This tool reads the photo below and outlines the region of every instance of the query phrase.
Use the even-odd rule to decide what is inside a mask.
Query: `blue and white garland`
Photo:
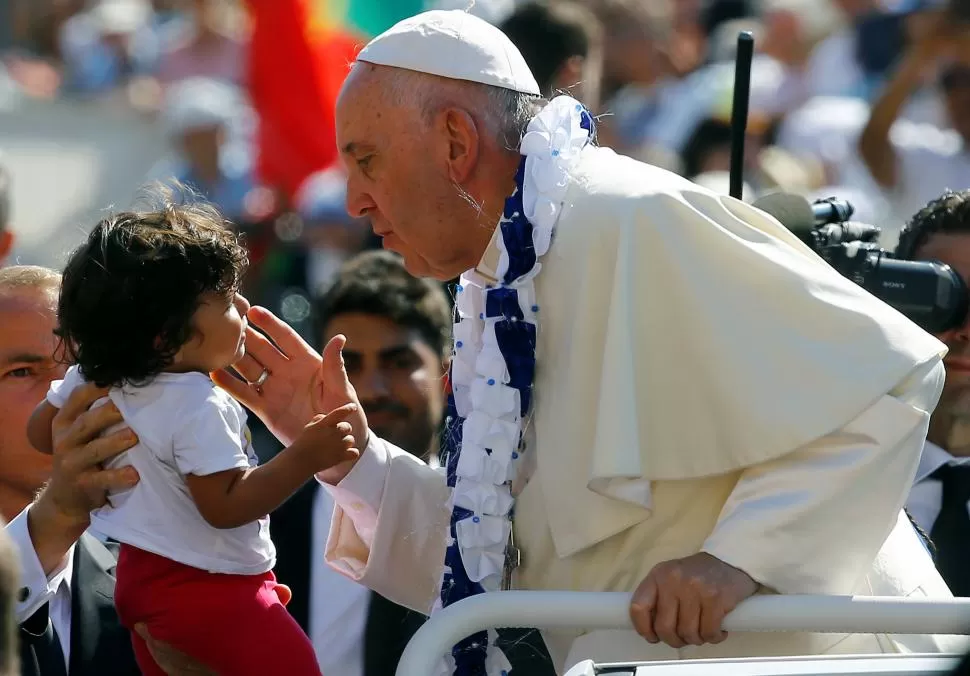
[[[515,178],[516,188],[507,201],[499,224],[501,256],[497,272],[500,282],[494,286],[484,285],[472,273],[461,277],[456,303],[458,319],[454,326],[454,348],[443,449],[453,508],[438,609],[473,595],[501,588],[506,554],[512,526],[513,498],[510,490],[524,453],[523,422],[530,408],[536,363],[537,307],[533,280],[542,266],[537,260],[548,251],[568,185],[568,174],[593,136],[593,118],[581,104],[566,95],[553,99],[530,123],[519,148],[523,157]],[[512,667],[496,643],[495,630],[476,634],[458,643],[442,661],[438,676],[506,676]]]

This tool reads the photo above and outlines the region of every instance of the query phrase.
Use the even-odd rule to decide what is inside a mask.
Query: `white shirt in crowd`
[[[107,464],[110,469],[133,465],[141,478],[134,488],[112,495],[109,504],[92,513],[91,528],[110,538],[196,568],[216,573],[253,575],[268,572],[275,564],[275,549],[269,535],[269,517],[233,529],[217,529],[204,520],[195,504],[183,477],[190,474],[203,476],[236,468],[245,468],[257,465],[244,410],[229,394],[214,385],[206,373],[162,373],[145,386],[113,388],[108,395],[140,442]],[[58,409],[83,379],[75,366],[70,368],[62,381],[54,381],[47,398]]]
[[[943,495],[942,482],[938,479],[932,478],[932,474],[945,465],[962,465],[970,463],[970,457],[956,457],[940,447],[928,441],[924,445],[916,476],[906,504],[907,509],[914,520],[925,532],[929,533],[940,513]],[[968,503],[968,514],[970,514],[970,503]]]
[[[361,509],[365,506],[340,488],[323,484],[315,496],[312,511],[311,575],[310,580],[309,633],[322,671],[326,676],[363,676],[364,670],[365,631],[370,607],[370,589],[351,580],[327,565],[320,553],[325,551],[336,502],[333,495],[342,496],[343,504],[352,505],[354,509]],[[374,448],[386,444],[372,433],[369,445],[362,456],[363,469],[355,475],[367,474],[367,468],[379,469],[373,466]],[[438,456],[432,454],[427,463],[430,467],[440,468]],[[353,490],[360,488],[352,481],[340,484]],[[366,496],[375,497],[363,489]]]
[[[321,488],[316,492],[312,509],[312,532],[309,594],[309,633],[321,671],[328,676],[364,676],[364,638],[369,609],[370,592],[367,588],[349,579],[326,565],[321,554],[325,549],[335,502],[328,491]]]

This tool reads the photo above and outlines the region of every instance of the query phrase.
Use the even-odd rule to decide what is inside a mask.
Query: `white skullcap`
[[[358,55],[357,61],[400,68],[447,78],[481,83],[537,96],[541,95],[537,81],[517,48],[501,30],[481,19],[461,10],[434,10],[421,13],[401,21],[371,41]]]

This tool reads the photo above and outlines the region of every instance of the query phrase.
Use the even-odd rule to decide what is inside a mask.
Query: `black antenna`
[[[751,31],[743,31],[738,36],[731,122],[730,186],[729,195],[741,200],[743,189],[744,154],[750,93],[750,84],[754,45],[754,39]]]

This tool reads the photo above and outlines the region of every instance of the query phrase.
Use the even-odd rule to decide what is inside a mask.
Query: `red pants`
[[[252,576],[209,573],[127,545],[122,545],[118,561],[115,601],[120,620],[132,633],[133,646],[139,667],[145,676],[164,676],[142,639],[132,630],[137,623],[145,623],[151,637],[167,644],[221,675],[232,676],[321,676],[311,642],[283,605],[276,591],[277,583],[272,572]]]

